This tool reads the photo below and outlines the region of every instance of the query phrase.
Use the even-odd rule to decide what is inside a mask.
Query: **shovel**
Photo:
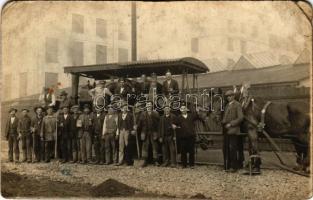
[[[137,152],[137,157],[138,158],[134,159],[134,164],[132,164],[136,167],[140,167],[144,164],[145,160],[141,158],[140,149],[139,142],[138,133],[139,132],[135,131],[136,142]],[[135,126],[137,125],[136,122],[135,109],[134,107],[132,111],[133,113],[133,121]]]

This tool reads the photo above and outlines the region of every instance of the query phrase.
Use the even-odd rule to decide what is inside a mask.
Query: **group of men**
[[[10,115],[6,125],[6,136],[9,146],[9,162],[19,161],[19,141],[22,147],[23,157],[22,162],[50,162],[50,158],[58,158],[62,162],[105,164],[125,165],[131,165],[135,157],[143,159],[142,168],[150,163],[154,165],[160,165],[173,167],[177,166],[177,152],[181,153],[181,164],[183,168],[189,167],[193,169],[195,162],[195,152],[196,134],[194,125],[196,120],[202,120],[198,112],[189,112],[187,103],[181,103],[179,113],[173,114],[171,106],[166,103],[161,113],[155,110],[155,103],[148,98],[143,108],[136,103],[134,107],[129,107],[128,103],[124,103],[117,109],[112,104],[98,103],[95,97],[100,94],[112,96],[112,92],[100,82],[101,87],[90,90],[90,94],[93,98],[93,107],[85,103],[82,110],[78,104],[73,106],[65,91],[61,93],[62,99],[60,103],[59,110],[55,111],[55,99],[47,94],[39,97],[46,102],[45,106],[39,106],[34,109],[35,117],[31,118],[28,109],[22,109],[22,116],[18,119],[16,115],[17,111],[14,107],[9,110]],[[227,91],[225,95],[228,100],[222,122],[224,132],[227,136],[227,165],[227,169],[234,171],[238,170],[237,141],[236,135],[240,130],[240,124],[243,118],[241,106],[234,98],[234,91]],[[149,94],[152,88],[159,90],[167,97],[179,92],[178,84],[168,71],[165,82],[159,87],[155,77],[149,83],[144,76],[140,86],[142,91]],[[113,94],[128,94],[124,80],[121,85],[114,89]],[[158,159],[161,151],[162,159]],[[13,152],[16,157],[13,159]],[[138,149],[137,153],[134,149]]]

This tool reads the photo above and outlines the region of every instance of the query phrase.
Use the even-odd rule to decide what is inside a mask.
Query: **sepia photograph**
[[[109,198],[114,199],[179,199],[240,200],[244,199],[263,200],[285,199],[296,200],[312,198],[312,112],[312,5],[305,1],[170,1],[162,2],[128,1],[8,1],[2,5],[1,16],[1,197],[7,199]]]

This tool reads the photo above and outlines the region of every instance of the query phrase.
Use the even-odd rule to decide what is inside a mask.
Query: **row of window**
[[[74,65],[83,65],[84,63],[84,43],[79,41],[73,41],[69,44],[68,51],[68,55],[70,59],[71,64]],[[58,39],[54,38],[46,38],[45,57],[46,63],[58,63],[59,61],[59,57],[58,59],[59,54]],[[95,49],[96,57],[96,64],[100,64],[107,63],[108,58],[107,54],[108,54],[107,46],[98,44]],[[118,48],[118,60],[119,62],[123,62],[128,61],[128,49],[124,48]]]
[[[81,34],[84,33],[84,16],[79,14],[72,14],[72,32],[79,33]],[[104,39],[107,38],[107,21],[103,19],[100,18],[96,18],[96,35],[99,37]],[[128,38],[126,33],[127,31],[125,26],[122,25],[124,24],[119,23],[118,26],[118,39],[126,41]]]

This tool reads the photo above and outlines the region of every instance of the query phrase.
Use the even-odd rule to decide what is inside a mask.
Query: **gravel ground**
[[[264,169],[261,176],[251,176],[243,175],[242,171],[235,173],[225,173],[220,166],[198,166],[194,169],[186,169],[166,168],[150,166],[144,169],[126,166],[119,167],[113,166],[67,164],[60,165],[58,162],[29,164],[25,163],[16,164],[4,162],[2,164],[2,172],[9,172],[38,178],[45,178],[57,181],[63,181],[71,183],[83,183],[90,184],[94,186],[98,185],[109,179],[113,179],[132,187],[139,189],[145,192],[160,195],[174,196],[178,198],[190,198],[194,196],[202,197],[204,196],[209,199],[288,199],[307,199],[309,196],[309,178],[304,177],[279,170],[270,170]]]

